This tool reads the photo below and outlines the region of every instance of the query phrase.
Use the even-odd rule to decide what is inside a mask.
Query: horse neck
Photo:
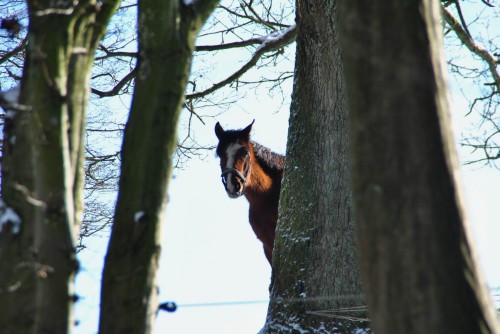
[[[249,195],[253,194],[258,197],[265,195],[275,195],[279,196],[279,189],[281,182],[281,178],[267,174],[261,164],[254,152],[251,158],[251,167],[247,185],[247,190],[249,193]]]

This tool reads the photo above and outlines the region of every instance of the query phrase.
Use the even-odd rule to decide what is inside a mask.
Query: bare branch
[[[456,34],[462,43],[473,53],[479,57],[486,62],[488,66],[492,76],[494,80],[494,86],[496,87],[496,91],[500,93],[500,75],[497,71],[497,62],[495,58],[483,47],[477,44],[464,29],[461,25],[459,21],[448,11],[448,9],[443,7],[443,15],[446,22]]]
[[[123,87],[127,84],[133,79],[134,79],[137,73],[137,67],[136,67],[128,74],[120,80],[114,88],[108,91],[102,91],[92,88],[91,91],[94,94],[98,95],[100,98],[105,97],[113,96],[118,94]]]
[[[251,68],[256,65],[258,61],[265,53],[277,50],[286,46],[293,42],[297,34],[297,29],[296,25],[293,25],[281,32],[278,36],[279,38],[273,35],[268,36],[267,38],[263,38],[261,45],[257,48],[255,53],[251,59],[242,67],[232,75],[209,88],[203,91],[186,95],[186,99],[190,99],[199,98],[207,95],[233,82],[239,78]]]
[[[213,51],[229,49],[234,48],[244,47],[257,44],[261,44],[263,40],[259,37],[255,38],[252,38],[247,40],[236,42],[228,43],[217,45],[206,45],[196,46],[195,52],[196,51]]]
[[[244,12],[246,13],[245,7],[249,9],[256,19],[255,20],[252,16],[248,15],[249,19],[257,23],[263,24],[274,31],[276,31],[276,28],[274,27],[275,23],[273,22],[269,22],[262,19],[252,6],[251,2],[247,4],[245,1],[241,2],[241,6]]]
[[[494,7],[494,5],[488,1],[486,0],[481,0],[486,6],[490,7]]]
[[[111,57],[128,57],[135,58],[139,57],[137,52],[126,52],[122,51],[118,52],[111,51],[102,44],[99,44],[99,50],[103,51],[106,55],[100,57],[96,57],[95,60],[100,60],[105,59]]]
[[[287,28],[287,25],[276,22],[272,22],[261,19],[250,6],[247,5],[247,6],[257,18],[255,18],[245,13],[247,15],[244,15],[240,14],[233,10],[227,7],[220,5],[219,7],[225,10],[229,13],[237,17],[247,19],[251,22],[261,24],[273,30],[273,31],[277,31],[275,27]],[[242,6],[243,11],[244,10],[244,6]]]
[[[0,64],[1,64],[9,60],[10,58],[23,50],[27,44],[27,37],[25,37],[22,41],[17,47],[10,51],[4,54],[0,59]]]

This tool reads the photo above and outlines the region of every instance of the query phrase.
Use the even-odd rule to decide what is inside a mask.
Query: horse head
[[[224,130],[218,121],[215,127],[215,133],[219,140],[216,153],[220,158],[221,173],[222,182],[229,197],[232,198],[237,198],[244,195],[251,169],[251,157],[253,153],[253,147],[250,141],[250,132],[254,121],[242,130]]]

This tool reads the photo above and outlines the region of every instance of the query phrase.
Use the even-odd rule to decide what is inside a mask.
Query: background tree
[[[0,327],[7,333],[26,333],[41,332],[64,333],[72,327],[73,281],[78,265],[75,259],[75,239],[81,222],[83,190],[83,143],[86,109],[89,93],[90,70],[93,63],[95,50],[107,24],[119,1],[109,1],[98,6],[95,1],[85,1],[77,3],[51,2],[34,0],[28,2],[28,12],[30,19],[27,45],[27,55],[24,60],[20,94],[9,94],[9,114],[4,129],[4,141],[2,159],[2,228],[0,232]]]
[[[361,263],[371,321],[375,331],[382,333],[498,333],[498,325],[481,275],[476,266],[476,257],[468,234],[460,189],[456,179],[457,159],[451,134],[443,60],[439,18],[440,8],[437,1],[410,1],[403,5],[397,1],[342,1],[342,32],[352,127],[352,176]]]
[[[172,158],[177,142],[177,124],[184,101],[184,94],[194,49],[195,38],[216,4],[216,0],[202,0],[184,4],[176,1],[143,0],[139,4],[138,20],[139,34],[139,52],[137,76],[132,105],[125,131],[121,157],[122,161],[117,205],[103,274],[99,333],[151,333],[158,307],[156,278],[161,247],[160,238],[160,229],[167,200],[167,188],[172,169]]]
[[[353,333],[365,326],[358,321],[364,318],[364,301],[358,268],[354,232],[349,171],[349,157],[348,116],[341,51],[338,36],[336,1],[315,1],[301,4],[297,7],[296,18],[298,29],[294,85],[290,113],[286,165],[280,200],[278,225],[273,256],[273,273],[271,287],[271,298],[264,333],[317,332]]]

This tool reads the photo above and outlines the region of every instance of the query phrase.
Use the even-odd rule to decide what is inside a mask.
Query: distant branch
[[[24,38],[20,44],[15,48],[13,50],[6,53],[0,58],[0,64],[1,64],[9,60],[10,58],[18,53],[24,49],[27,43],[27,38],[28,37]]]
[[[494,5],[488,1],[484,0],[481,0],[483,3],[489,7],[494,7]]]
[[[461,25],[459,21],[448,11],[448,9],[443,7],[443,15],[446,22],[456,34],[462,43],[473,53],[479,57],[488,64],[489,70],[490,71],[494,81],[493,85],[496,87],[496,91],[500,93],[500,75],[497,71],[497,62],[495,58],[483,47],[477,44],[464,29]]]
[[[237,71],[227,78],[215,84],[211,87],[203,91],[186,95],[186,99],[200,98],[209,94],[233,82],[239,78],[251,68],[256,65],[258,61],[265,53],[277,50],[286,46],[294,41],[297,34],[297,27],[294,25],[276,34],[278,35],[273,34],[261,39],[260,45],[250,60]]]
[[[138,57],[138,53],[136,52],[126,52],[120,51],[122,52],[117,52],[111,51],[104,46],[103,44],[99,44],[99,50],[103,51],[106,55],[105,56],[97,57],[96,56],[95,60],[100,60],[111,57],[127,57],[136,58]]]
[[[466,165],[470,165],[475,164],[479,162],[484,162],[487,164],[492,162],[492,161],[500,159],[500,147],[498,146],[491,146],[486,143],[482,144],[461,143],[463,144],[460,145],[471,148],[473,152],[479,150],[483,151],[483,153],[485,157],[484,158],[467,161],[462,164]],[[493,151],[497,151],[494,154]]]
[[[137,71],[137,67],[136,67],[128,74],[120,80],[114,88],[108,91],[102,91],[92,88],[91,91],[92,93],[97,95],[101,98],[105,97],[114,96],[118,94],[123,87],[127,84],[133,79],[135,78]]]
[[[276,27],[287,28],[287,25],[275,22],[272,22],[261,19],[253,9],[252,7],[247,4],[245,4],[247,8],[249,8],[254,14],[257,18],[255,18],[247,14],[245,10],[245,6],[243,5],[241,6],[244,11],[245,11],[245,15],[237,13],[236,11],[230,9],[230,8],[220,5],[218,6],[221,8],[225,10],[229,13],[237,17],[247,19],[251,22],[261,24],[275,31],[276,31]]]
[[[257,44],[261,44],[263,40],[259,37],[255,38],[252,38],[247,40],[236,42],[227,43],[218,45],[206,45],[196,46],[195,52],[196,51],[213,51],[229,49],[234,48],[244,47]]]

